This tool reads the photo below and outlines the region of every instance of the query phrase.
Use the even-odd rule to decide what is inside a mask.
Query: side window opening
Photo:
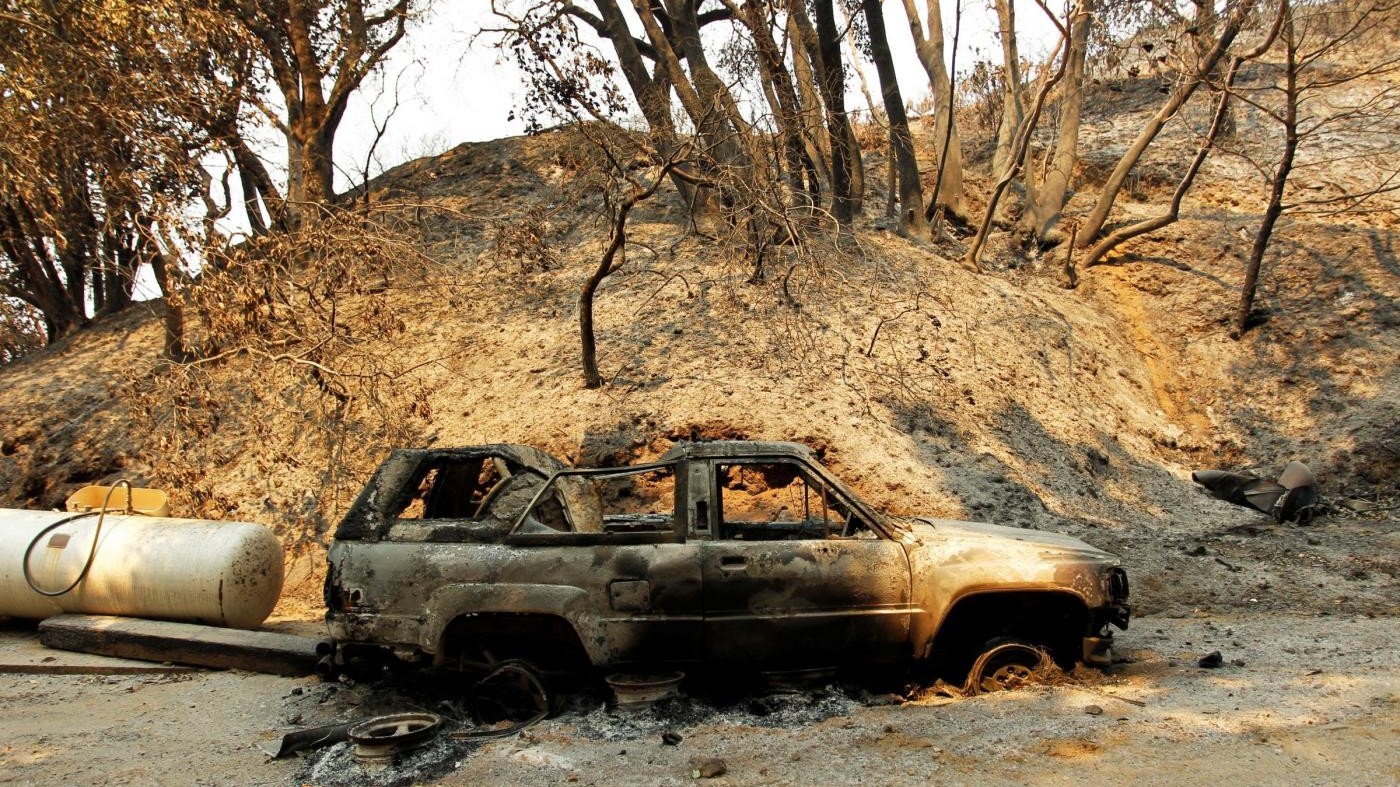
[[[738,540],[788,540],[870,538],[876,537],[861,517],[823,481],[795,462],[770,462],[766,463],[733,463],[716,467],[721,513],[720,538]]]
[[[674,468],[669,466],[653,470],[617,476],[606,476],[598,479],[604,532],[671,530],[673,526],[676,492]]]
[[[524,519],[518,532],[527,533],[569,532],[580,533],[669,532],[674,528],[675,486],[674,467],[668,466],[638,470],[623,469],[603,474],[562,474],[555,477],[550,488],[536,503]]]
[[[504,460],[490,457],[477,457],[468,459],[438,459],[427,462],[419,471],[419,477],[403,507],[396,515],[399,520],[482,519],[488,515],[494,499],[498,498],[515,474]]]

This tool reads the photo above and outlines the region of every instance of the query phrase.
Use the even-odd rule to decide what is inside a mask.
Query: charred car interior
[[[679,444],[655,462],[619,468],[572,468],[536,448],[502,444],[453,449],[396,451],[383,463],[338,528],[330,552],[326,591],[332,667],[366,661],[481,670],[508,658],[523,658],[552,672],[668,665],[690,668],[742,664],[769,670],[799,670],[878,662],[919,662],[984,690],[1009,685],[1047,659],[1103,666],[1110,661],[1111,627],[1126,628],[1129,616],[1127,577],[1116,558],[1068,536],[976,523],[882,515],[841,484],[804,445],[776,442],[718,441]]]

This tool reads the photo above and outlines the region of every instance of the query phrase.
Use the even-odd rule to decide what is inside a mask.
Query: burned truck
[[[781,442],[716,441],[679,444],[656,461],[619,468],[572,468],[536,448],[504,444],[440,450],[398,450],[388,457],[339,525],[330,549],[325,603],[334,647],[328,664],[392,661],[480,672],[506,659],[523,658],[545,671],[744,665],[761,670],[819,670],[856,664],[923,662],[979,691],[1015,685],[1044,662],[1109,664],[1113,629],[1128,627],[1128,580],[1116,557],[1066,535],[944,519],[887,516],[873,509],[831,474],[805,445]]]

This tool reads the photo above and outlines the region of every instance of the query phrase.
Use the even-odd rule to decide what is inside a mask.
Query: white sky
[[[376,151],[379,166],[371,167],[371,174],[421,156],[437,153],[464,142],[489,140],[524,133],[523,123],[506,120],[518,95],[523,92],[519,72],[507,62],[500,61],[487,35],[473,40],[474,33],[492,20],[486,0],[439,0],[425,19],[411,29],[389,58],[382,79],[387,82],[390,96],[381,92],[381,84],[367,84],[351,103],[337,139],[338,188],[346,188],[350,182],[343,172],[354,172],[356,183],[375,132],[371,106],[380,120],[392,105],[393,84],[399,84],[399,107]],[[916,101],[928,95],[927,78],[917,60],[901,1],[884,0],[887,31],[905,102]],[[962,34],[958,54],[958,71],[970,68],[977,59],[1000,60],[996,20],[989,0],[964,0]],[[1054,39],[1054,28],[1032,0],[1017,0],[1017,24],[1022,56],[1033,60],[1045,56]],[[945,34],[952,40],[954,0],[944,0]],[[865,107],[857,79],[849,79],[851,107]],[[873,66],[865,62],[862,66],[878,102],[878,85]],[[1061,14],[1064,0],[1050,0],[1047,5]],[[280,156],[270,155],[277,170],[285,164]]]

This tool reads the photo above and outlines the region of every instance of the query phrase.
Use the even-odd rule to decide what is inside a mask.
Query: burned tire
[[[1019,688],[1033,683],[1055,662],[1045,649],[1024,641],[1011,639],[997,639],[987,643],[969,671],[964,689],[970,694],[980,694]]]
[[[474,685],[471,692],[472,715],[478,724],[492,724],[503,721],[519,724],[528,725],[558,711],[560,707],[557,697],[549,688],[547,678],[531,663],[522,659],[509,659],[498,664]]]

